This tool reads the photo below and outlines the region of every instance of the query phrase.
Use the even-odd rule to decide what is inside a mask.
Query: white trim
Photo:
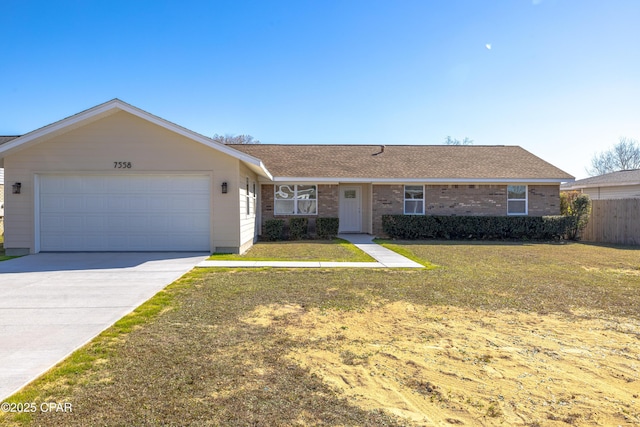
[[[543,179],[519,178],[434,178],[367,178],[303,177],[273,177],[270,182],[286,183],[289,182],[304,183],[309,182],[326,184],[359,183],[379,185],[390,184],[429,184],[433,183],[444,184],[476,184],[480,183],[491,184],[511,184],[515,183],[522,184],[541,184],[545,183],[552,184],[559,184],[567,181],[566,179],[552,178]]]
[[[117,98],[107,102],[28,133],[0,146],[0,157],[4,157],[3,154],[19,148],[32,142],[37,143],[38,139],[54,136],[72,129],[80,125],[84,122],[89,122],[122,111],[126,112],[175,133],[205,145],[246,163],[253,171],[272,180],[272,176],[261,160],[213,140],[209,138],[168,121],[126,103]]]

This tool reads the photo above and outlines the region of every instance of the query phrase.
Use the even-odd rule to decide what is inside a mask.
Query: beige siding
[[[241,164],[240,169],[240,173],[238,179],[238,189],[240,212],[239,210],[240,226],[240,243],[241,245],[240,252],[243,252],[251,246],[257,236],[257,225],[256,218],[257,208],[255,204],[257,200],[253,193],[253,184],[255,183],[257,193],[257,176],[245,166]],[[247,212],[247,199],[246,182],[247,178],[249,179],[248,208],[248,215]]]
[[[633,198],[640,198],[640,184],[635,185],[607,187],[587,188],[583,189],[582,192],[589,195],[592,200],[620,199]]]
[[[5,243],[5,248],[27,248],[33,253],[35,244],[34,217],[35,178],[38,174],[59,173],[139,174],[144,173],[205,173],[211,177],[212,205],[211,251],[218,247],[240,247],[238,208],[239,198],[236,179],[240,164],[239,160],[129,114],[125,112],[119,112],[32,146],[5,158],[5,181],[22,183],[22,195],[6,194],[7,217]],[[132,163],[132,169],[115,169],[113,164],[118,161]],[[224,181],[229,183],[229,194],[222,195],[220,189]]]

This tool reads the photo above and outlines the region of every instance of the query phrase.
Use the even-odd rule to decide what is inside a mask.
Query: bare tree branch
[[[215,141],[224,144],[260,144],[260,141],[255,139],[253,136],[244,134],[235,136],[227,134],[228,135],[222,135],[216,134],[211,138]]]
[[[618,143],[608,150],[594,155],[591,162],[591,167],[586,169],[587,173],[592,176],[604,174],[622,170],[636,169],[640,169],[640,146],[637,141],[631,138],[621,137]]]
[[[452,138],[451,136],[447,136],[445,139],[444,144],[447,145],[473,145],[473,140],[469,139],[471,138],[466,137],[461,141],[457,139]]]

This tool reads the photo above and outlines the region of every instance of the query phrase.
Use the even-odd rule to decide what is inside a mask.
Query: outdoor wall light
[[[20,194],[21,192],[21,183],[19,182],[17,182],[12,185],[13,193],[14,194]]]
[[[223,182],[221,186],[221,190],[223,194],[227,194],[228,190],[228,186],[227,182]]]

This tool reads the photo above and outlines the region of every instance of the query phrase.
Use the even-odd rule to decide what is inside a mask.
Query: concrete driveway
[[[26,256],[21,258],[0,262],[0,401],[14,393],[80,347],[169,284],[180,277],[206,258],[209,254],[183,253],[47,253]]]

